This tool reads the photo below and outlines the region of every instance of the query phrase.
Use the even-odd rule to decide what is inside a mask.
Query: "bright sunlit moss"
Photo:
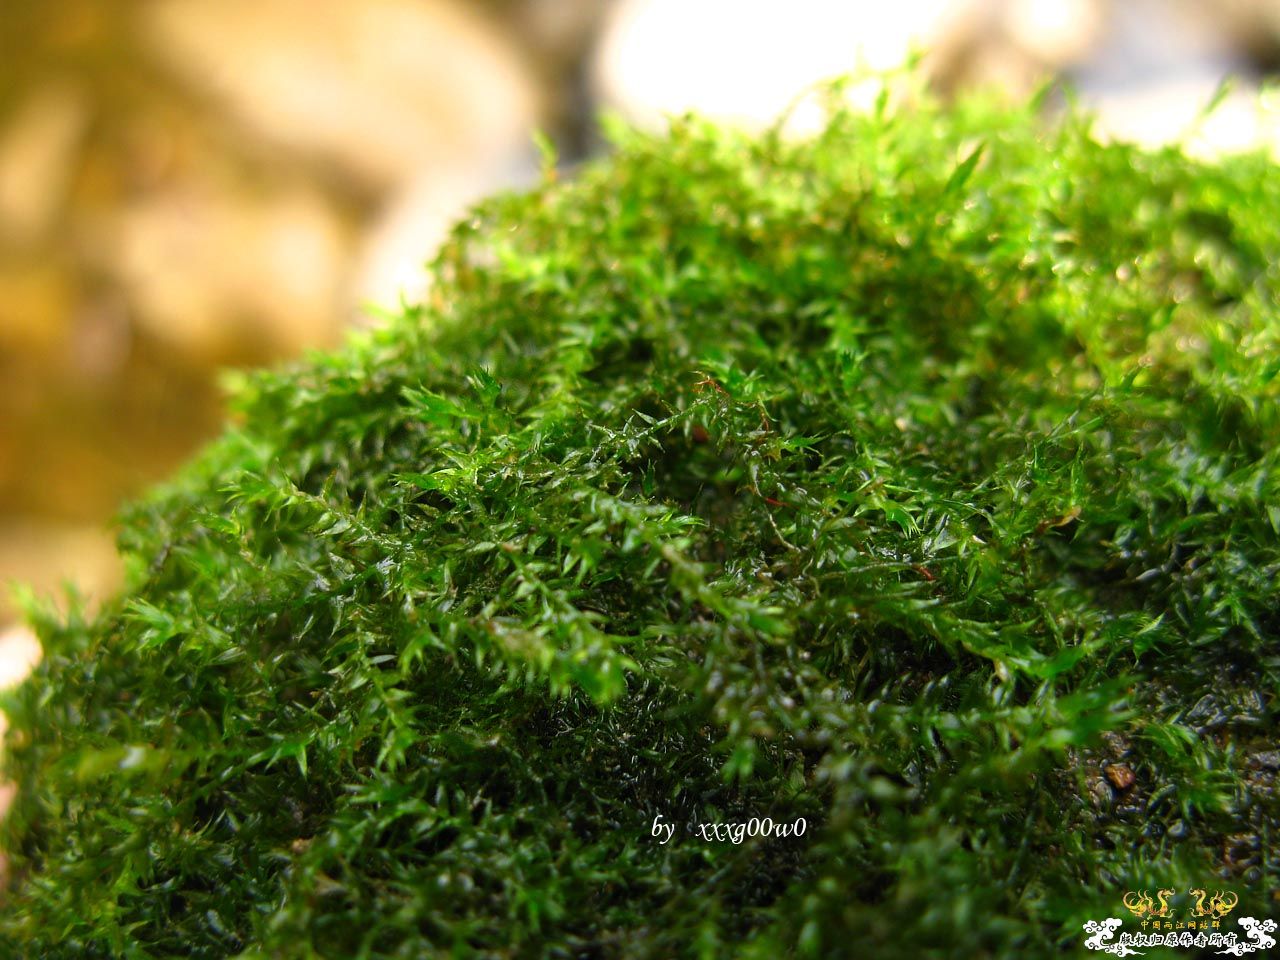
[[[663,137],[617,132],[614,155],[568,179],[481,205],[437,259],[432,299],[343,351],[249,383],[239,393],[242,421],[176,483],[127,515],[121,543],[135,573],[124,597],[91,620],[40,618],[47,656],[33,679],[4,701],[14,729],[6,771],[22,788],[2,834],[13,874],[0,917],[0,955],[30,957],[631,957],[1044,956],[1081,940],[1083,920],[1115,915],[1126,889],[1231,888],[1257,917],[1269,915],[1279,814],[1269,728],[1277,690],[1280,175],[1260,156],[1211,165],[1092,140],[1085,119],[919,104],[866,115],[839,112],[813,141],[741,136],[688,120]],[[805,836],[710,844],[683,829],[664,846],[650,836],[656,814],[672,822],[807,818]]]

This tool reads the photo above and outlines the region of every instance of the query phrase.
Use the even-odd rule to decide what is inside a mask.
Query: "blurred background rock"
[[[527,183],[538,168],[530,134],[543,129],[570,163],[597,149],[593,117],[605,108],[645,124],[689,108],[749,124],[767,123],[807,84],[859,65],[890,67],[918,46],[940,91],[994,84],[1020,96],[1053,75],[1072,80],[1111,134],[1159,143],[1183,132],[1230,72],[1242,80],[1196,141],[1201,150],[1233,149],[1271,138],[1258,85],[1280,62],[1280,0],[900,0],[892,4],[807,0],[106,0],[4,0],[0,7],[0,581],[21,579],[47,595],[69,581],[90,598],[105,596],[119,581],[108,521],[122,499],[164,476],[220,427],[219,369],[277,362],[307,348],[333,345],[347,326],[365,321],[367,305],[421,294],[424,263],[454,217],[485,192]],[[7,596],[0,600],[0,683],[21,673],[35,654]]]

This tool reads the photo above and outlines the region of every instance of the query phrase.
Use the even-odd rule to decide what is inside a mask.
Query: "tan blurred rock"
[[[37,595],[58,601],[62,598],[64,585],[70,583],[91,606],[111,596],[119,587],[122,574],[121,564],[111,533],[102,527],[28,519],[0,521],[0,631],[15,619],[18,612],[12,605],[9,586],[20,583],[31,588]],[[0,685],[7,675],[3,661],[10,659],[14,651],[31,650],[20,633],[2,632],[0,641],[10,644],[0,656]]]
[[[1086,58],[1097,43],[1105,26],[1105,11],[1101,0],[1007,0],[1001,12],[1005,33],[1015,46],[1047,67],[1058,69]]]
[[[30,92],[0,131],[0,238],[19,243],[30,243],[52,230],[55,217],[66,199],[67,185],[78,142],[84,130],[87,114],[82,97],[71,87],[54,82]]]
[[[946,29],[937,34],[928,60],[931,77],[940,88],[952,92],[974,87],[996,89],[1019,99],[1053,76],[1090,58],[1105,35],[1108,18],[1107,0],[982,0],[971,5],[969,16],[951,18]]]
[[[16,352],[46,353],[56,349],[65,342],[74,299],[73,280],[60,265],[49,259],[31,255],[0,260],[0,348]]]
[[[527,140],[537,115],[535,88],[513,46],[466,6],[441,0],[327,0],[321,6],[307,0],[166,0],[148,8],[154,50],[185,80],[218,96],[258,137],[327,159],[376,189],[407,180],[427,162],[448,168],[509,150]]]
[[[521,42],[535,50],[545,66],[577,60],[586,46],[604,11],[605,5],[596,0],[517,0],[510,11],[520,35]]]
[[[1217,0],[1211,7],[1239,48],[1257,59],[1274,64],[1280,57],[1280,0]]]
[[[254,195],[212,179],[188,182],[149,194],[122,210],[105,250],[107,268],[117,273],[135,307],[135,322],[188,357],[207,363],[286,354],[333,340],[343,301],[349,245],[342,223],[322,196],[302,186]]]

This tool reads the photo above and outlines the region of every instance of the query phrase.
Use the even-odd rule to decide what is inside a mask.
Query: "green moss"
[[[134,571],[126,595],[95,618],[40,619],[48,656],[32,680],[4,700],[15,731],[6,770],[22,787],[3,834],[14,876],[0,920],[0,947],[22,957],[617,957],[1039,956],[1080,943],[1082,921],[1115,914],[1127,889],[1230,887],[1257,917],[1271,908],[1278,807],[1266,746],[1277,687],[1280,175],[1260,156],[1211,165],[1094,141],[1078,115],[1047,126],[1027,112],[921,104],[864,116],[838,112],[811,142],[748,137],[687,120],[663,138],[616,131],[616,153],[570,179],[483,204],[438,257],[433,297],[347,349],[241,388],[242,421],[171,487],[129,513],[121,542]],[[672,821],[808,820],[805,836],[710,844],[684,830],[664,846],[650,836],[655,814]],[[1104,762],[1124,760],[1136,782],[1123,792],[1106,785]]]

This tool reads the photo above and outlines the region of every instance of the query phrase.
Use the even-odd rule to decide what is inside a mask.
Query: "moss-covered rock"
[[[1278,866],[1266,848],[1280,825],[1266,733],[1277,690],[1280,175],[1260,156],[1213,165],[1096,142],[1075,114],[1047,127],[1027,112],[918,104],[863,116],[838,111],[814,140],[740,136],[687,120],[661,138],[619,131],[614,155],[568,180],[483,204],[438,257],[433,298],[340,352],[243,385],[240,422],[178,481],[127,516],[121,543],[133,574],[125,596],[93,619],[38,617],[48,655],[33,679],[3,701],[13,723],[6,773],[22,787],[2,834],[13,872],[0,921],[0,949],[21,957],[630,957],[1039,956],[1081,943],[1083,920],[1115,915],[1128,889],[1231,888],[1254,915],[1266,916]],[[695,826],[764,818],[808,825],[801,836],[705,840]],[[680,826],[668,843],[652,835],[656,817]]]

